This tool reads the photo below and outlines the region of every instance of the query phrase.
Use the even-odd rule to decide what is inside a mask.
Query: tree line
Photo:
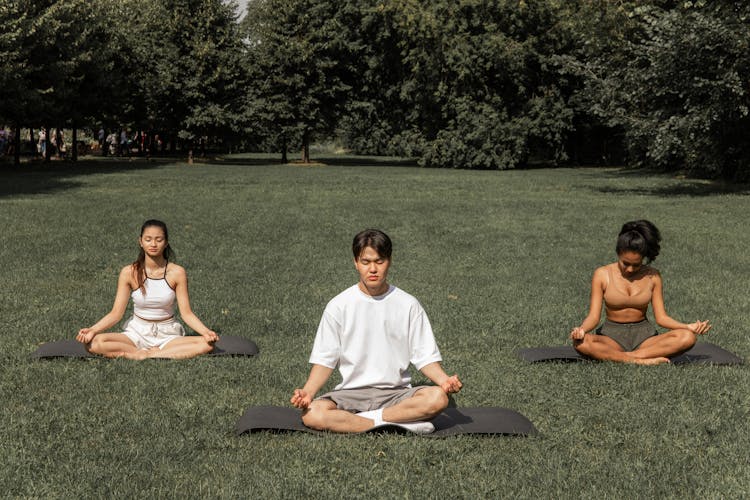
[[[355,153],[412,156],[423,166],[483,169],[515,168],[539,162],[549,165],[622,162],[709,177],[748,178],[750,153],[750,4],[744,1],[478,0],[252,0],[240,20],[234,4],[215,0],[5,0],[0,5],[0,122],[21,126],[97,127],[106,124],[166,135],[192,149],[198,141],[208,140],[216,147],[277,151],[302,150],[304,161],[309,161],[309,143],[334,137]]]

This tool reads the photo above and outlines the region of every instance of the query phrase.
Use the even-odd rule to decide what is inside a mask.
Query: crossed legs
[[[575,349],[583,355],[600,360],[652,365],[651,364],[669,363],[669,357],[677,355],[691,348],[696,343],[696,335],[685,329],[678,329],[648,338],[632,351],[626,351],[614,340],[604,335],[592,334],[586,334],[583,340],[573,342]]]
[[[345,410],[338,409],[336,403],[327,399],[320,399],[312,402],[309,408],[303,412],[302,417],[304,425],[317,430],[325,430],[342,433],[366,431],[375,425],[373,420],[363,417]],[[428,420],[439,414],[448,404],[448,396],[440,387],[430,386],[418,390],[413,396],[383,410],[383,420],[388,422],[401,423]]]
[[[213,349],[212,345],[199,336],[188,336],[175,338],[161,348],[155,347],[148,349],[138,349],[128,336],[121,333],[107,333],[98,335],[85,347],[92,353],[111,358],[123,357],[129,359],[141,360],[148,358],[159,358],[182,359],[189,358],[208,353]]]

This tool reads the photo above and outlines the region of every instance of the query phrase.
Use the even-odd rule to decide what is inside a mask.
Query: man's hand
[[[453,375],[440,384],[441,389],[447,394],[456,393],[460,391],[462,387],[462,383],[461,382],[456,374]]]
[[[308,409],[312,401],[312,397],[302,389],[295,389],[292,397],[290,400],[291,404],[297,408],[304,410]]]

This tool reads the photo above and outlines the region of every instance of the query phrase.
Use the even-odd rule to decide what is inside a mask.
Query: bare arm
[[[446,374],[439,362],[435,362],[425,365],[419,370],[434,383],[442,388],[447,394],[460,392],[462,385],[457,375],[449,376]]]
[[[334,369],[321,365],[313,364],[307,381],[302,389],[295,389],[292,397],[290,401],[293,406],[302,409],[307,409],[310,405],[314,397],[327,381]]]
[[[127,307],[132,289],[131,284],[133,283],[132,270],[132,266],[128,265],[121,270],[118,279],[116,295],[111,311],[104,316],[92,326],[80,329],[76,337],[77,340],[83,343],[90,343],[94,336],[105,331],[113,326],[121,320]]]
[[[670,317],[666,312],[663,297],[663,282],[660,275],[657,271],[653,277],[654,283],[654,288],[652,294],[652,306],[655,319],[658,325],[669,330],[682,329],[687,329],[696,334],[702,334],[707,333],[711,326],[708,321],[699,321],[689,324],[682,323]]]
[[[575,340],[579,340],[583,339],[584,334],[593,330],[599,322],[601,317],[604,290],[606,283],[606,268],[600,267],[594,273],[592,278],[590,298],[589,313],[580,326],[573,328],[571,332],[570,337]]]
[[[174,281],[174,287],[181,318],[189,327],[202,336],[209,342],[213,342],[219,339],[218,335],[212,330],[205,326],[193,311],[190,305],[187,274],[186,271],[180,266],[172,264],[170,270],[170,276]]]

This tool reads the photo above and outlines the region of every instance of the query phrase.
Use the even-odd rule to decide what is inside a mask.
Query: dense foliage
[[[745,2],[560,0],[540,2],[509,0],[253,0],[241,22],[233,3],[220,0],[72,0],[67,2],[8,0],[0,3],[0,122],[23,126],[107,126],[158,131],[189,142],[201,138],[223,143],[243,141],[246,147],[278,151],[301,148],[309,161],[309,142],[334,137],[353,152],[412,156],[425,166],[492,169],[513,168],[531,163],[621,162],[712,177],[747,178],[750,169],[750,7]]]

